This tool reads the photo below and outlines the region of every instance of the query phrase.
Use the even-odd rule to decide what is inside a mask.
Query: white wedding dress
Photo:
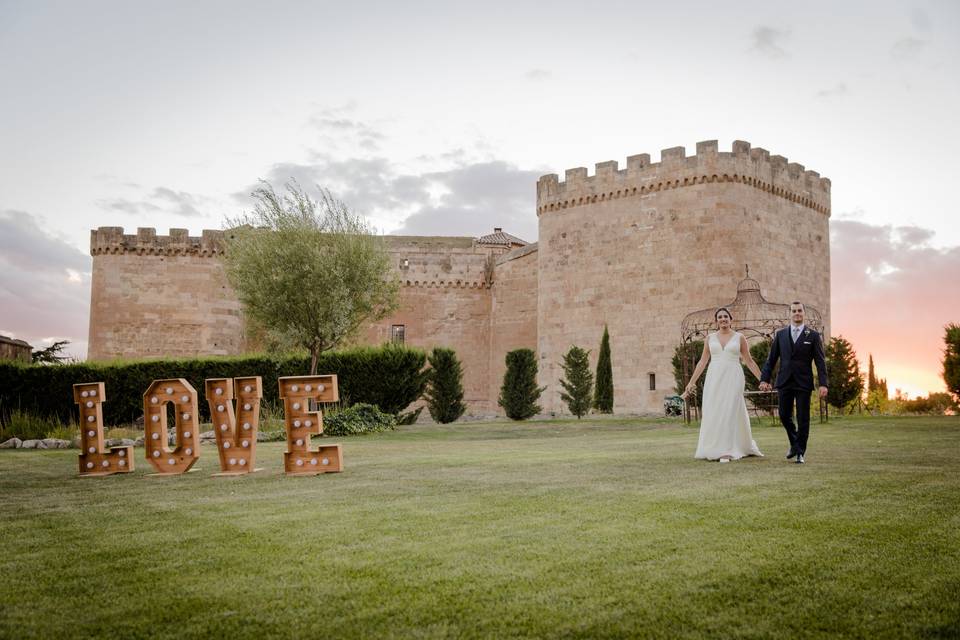
[[[740,357],[742,334],[734,333],[724,347],[716,333],[708,335],[707,346],[710,350],[710,359],[704,385],[702,415],[698,445],[695,458],[713,460],[724,458],[738,459],[748,456],[763,456],[752,437],[749,418],[743,396],[745,380]]]

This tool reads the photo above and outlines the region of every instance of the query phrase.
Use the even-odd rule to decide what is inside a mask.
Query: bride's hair
[[[720,312],[726,312],[732,322],[733,318],[732,313],[725,307],[721,307],[716,310],[715,315],[715,321],[717,321]]]

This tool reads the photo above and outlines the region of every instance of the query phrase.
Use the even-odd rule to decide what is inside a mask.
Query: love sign
[[[143,395],[145,456],[155,471],[154,476],[172,476],[188,473],[200,458],[200,442],[197,392],[187,380],[178,378],[154,381]],[[318,404],[339,401],[337,378],[334,374],[310,376],[284,377],[279,379],[280,396],[284,403],[286,446],[284,468],[286,475],[306,476],[343,471],[341,446],[337,444],[311,448],[309,437],[323,433],[323,413]],[[255,465],[262,385],[260,377],[206,379],[204,386],[217,446],[220,470],[215,476],[236,476],[258,471]],[[74,400],[80,407],[82,451],[79,458],[80,476],[103,476],[133,471],[132,446],[104,448],[102,404],[105,400],[105,384],[100,382],[73,385]],[[173,410],[176,447],[169,447],[169,413]]]

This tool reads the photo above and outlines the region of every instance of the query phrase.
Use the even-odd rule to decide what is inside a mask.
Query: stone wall
[[[538,351],[544,410],[563,413],[558,386],[561,356],[573,343],[590,350],[594,363],[605,323],[610,328],[616,412],[661,413],[663,397],[673,393],[671,358],[680,338],[681,319],[691,311],[732,301],[747,263],[769,301],[786,302],[798,299],[819,308],[829,332],[830,268],[829,243],[830,182],[815,172],[743,142],[734,142],[732,152],[719,152],[715,142],[703,142],[689,158],[681,147],[663,150],[661,163],[651,163],[648,154],[629,157],[622,171],[615,162],[598,163],[593,177],[582,167],[567,171],[564,183],[554,174],[542,177],[537,186],[538,243],[517,249],[506,234],[496,233],[483,239],[386,236],[384,240],[401,287],[399,309],[392,316],[366,326],[358,340],[375,345],[391,340],[393,325],[403,325],[405,343],[427,349],[440,345],[455,349],[464,365],[466,399],[472,414],[502,413],[496,405],[507,351],[524,346]],[[241,353],[246,349],[241,306],[227,283],[220,261],[222,231],[204,231],[202,237],[189,237],[186,230],[171,229],[169,236],[157,236],[152,228],[126,236],[121,228],[103,227],[91,233],[93,262],[89,358],[190,356]]]
[[[240,305],[227,281],[218,256],[222,249],[220,232],[205,230],[202,237],[189,237],[185,229],[171,229],[169,236],[157,236],[153,229],[141,227],[136,235],[124,235],[122,228],[102,227],[91,232],[91,252],[93,259],[88,357],[92,360],[144,357],[191,357],[199,355],[229,355],[241,353],[243,346],[243,324]]]
[[[554,175],[544,176],[538,183],[539,244],[538,333],[540,384],[548,386],[543,403],[545,411],[565,412],[558,391],[562,354],[573,344],[589,349],[594,363],[605,322],[610,328],[616,412],[661,412],[664,397],[675,392],[670,359],[679,340],[681,319],[691,311],[732,301],[747,263],[753,276],[762,283],[766,298],[773,301],[801,300],[820,309],[829,328],[829,181],[799,165],[737,141],[731,153],[718,153],[715,142],[698,143],[696,156],[686,157],[682,148],[663,150],[661,163],[651,164],[647,155],[628,157],[628,169],[618,172],[616,161],[597,164],[595,177],[582,168],[567,170],[565,184]],[[650,374],[655,375],[655,389],[650,390]]]
[[[538,266],[538,245],[534,243],[502,255],[497,259],[492,294],[489,358],[490,383],[488,394],[492,407],[492,412],[502,414],[502,409],[498,408],[497,401],[506,368],[505,357],[507,352],[520,348],[537,349],[537,321],[538,301],[537,288]]]

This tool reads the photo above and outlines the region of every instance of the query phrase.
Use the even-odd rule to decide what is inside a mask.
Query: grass
[[[518,424],[418,425],[374,436],[343,439],[345,472],[312,479],[280,476],[282,443],[260,444],[257,457],[266,471],[240,479],[210,478],[217,466],[213,448],[203,447],[200,471],[171,479],[151,479],[139,448],[135,477],[75,478],[76,450],[0,451],[0,492],[4,502],[0,527],[5,553],[0,565],[0,636],[24,638],[321,637],[651,637],[655,638],[766,637],[946,638],[960,635],[960,418],[846,418],[813,427],[806,466],[783,461],[786,439],[779,427],[756,427],[753,433],[767,457],[723,464],[694,461],[697,429],[661,421],[612,419]]]

